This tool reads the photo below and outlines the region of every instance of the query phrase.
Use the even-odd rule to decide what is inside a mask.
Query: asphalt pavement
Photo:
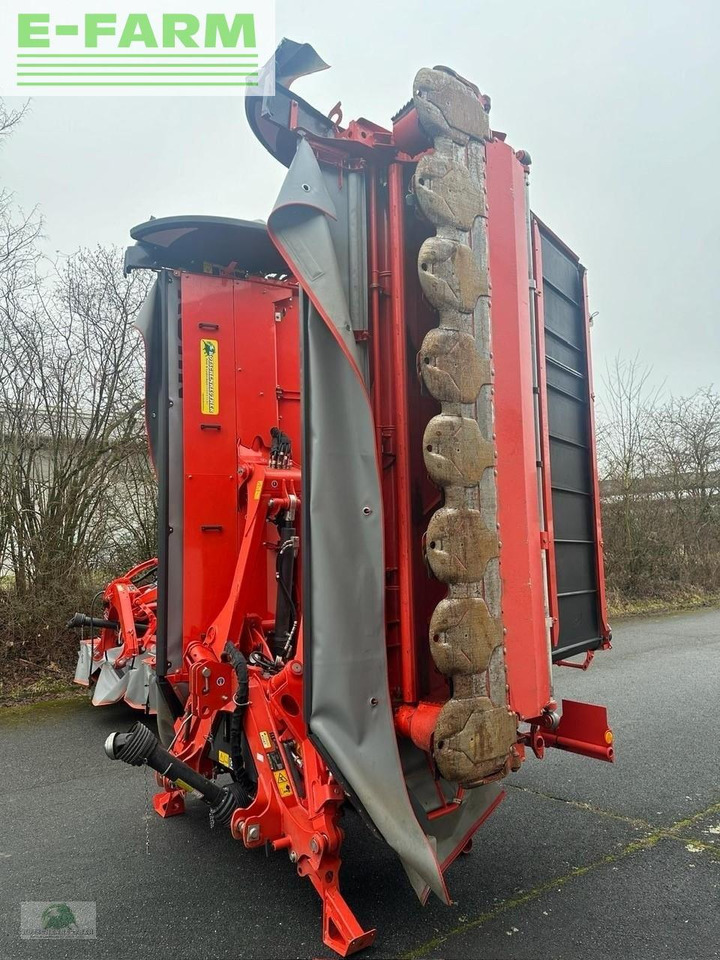
[[[556,669],[556,695],[607,704],[615,735],[616,761],[613,765],[551,750],[542,762],[531,758],[507,782],[507,797],[477,834],[472,854],[460,858],[447,873],[453,906],[418,904],[395,857],[351,814],[344,819],[348,837],[343,849],[343,893],[363,925],[378,927],[377,943],[361,957],[502,960],[683,960],[720,957],[720,610],[617,623],[613,651],[598,654],[590,671]],[[298,878],[285,855],[246,850],[222,829],[210,830],[205,805],[190,801],[186,816],[163,820],[152,814],[149,800],[155,785],[147,771],[108,761],[101,746],[109,731],[126,728],[135,717],[127,707],[93,708],[82,699],[3,710],[0,719],[0,959],[99,960],[226,960],[331,957],[320,936],[320,904],[309,882]],[[97,940],[48,941],[20,939],[21,901],[94,901],[97,906]]]

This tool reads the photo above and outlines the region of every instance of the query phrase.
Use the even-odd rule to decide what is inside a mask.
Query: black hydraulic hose
[[[119,621],[93,617],[80,613],[75,613],[66,625],[67,629],[87,628],[91,629],[101,629],[106,628],[118,631],[120,627]],[[142,636],[147,630],[149,624],[135,621],[134,626],[138,636]]]
[[[249,687],[247,663],[244,656],[232,643],[228,642],[225,648],[225,653],[232,664],[237,676],[238,686],[234,699],[235,707],[230,722],[230,752],[232,764],[232,775],[240,790],[244,792],[247,801],[240,806],[249,806],[257,791],[257,786],[246,770],[243,749],[243,720],[245,709],[248,705],[249,693]]]
[[[88,674],[87,679],[88,683],[88,687],[91,685],[94,666],[93,656],[94,650],[94,642],[91,635],[90,642],[90,654],[88,666]],[[93,619],[95,605],[98,599],[103,595],[104,591],[102,588],[92,598],[90,604],[90,619]],[[73,621],[78,616],[77,612],[74,617],[67,626],[66,628],[70,627]],[[84,639],[84,633],[81,633],[81,639]]]
[[[105,752],[109,758],[120,760],[134,766],[148,765],[168,780],[181,787],[196,790],[201,794],[203,800],[210,805],[213,820],[223,824],[229,823],[234,810],[243,805],[242,790],[234,789],[237,785],[221,786],[205,777],[165,749],[151,731],[142,722],[137,722],[127,733],[111,733],[105,743]]]
[[[292,594],[292,586],[294,573],[295,553],[297,541],[295,528],[289,524],[281,527],[281,543],[276,560],[276,579],[278,586],[276,601],[276,614],[271,646],[274,657],[287,659],[291,651],[297,627],[297,613]]]

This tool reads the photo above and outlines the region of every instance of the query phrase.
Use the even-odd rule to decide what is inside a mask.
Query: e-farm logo
[[[2,0],[0,16],[0,96],[137,95],[273,95],[274,73],[272,60],[275,44],[274,3],[270,0],[146,0],[142,7],[129,0]]]
[[[23,901],[20,905],[20,938],[25,939],[97,939],[96,901],[79,902]]]

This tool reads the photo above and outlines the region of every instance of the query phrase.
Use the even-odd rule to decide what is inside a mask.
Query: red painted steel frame
[[[390,164],[387,172],[388,188],[388,244],[390,280],[392,340],[393,345],[392,362],[395,408],[395,468],[399,578],[402,681],[403,702],[412,703],[418,699],[412,569],[412,539],[413,533],[410,503],[409,427],[408,422],[406,368],[406,327],[404,285],[404,193],[402,164]]]
[[[229,640],[247,656],[254,651],[272,665],[273,655],[266,638],[275,621],[277,531],[272,521],[280,511],[293,511],[298,525],[301,473],[297,460],[300,448],[299,329],[296,285],[267,278],[235,278],[181,274],[184,513],[183,542],[183,668],[172,680],[185,680],[190,688],[184,716],[176,721],[173,753],[209,777],[217,771],[209,749],[218,730],[219,714],[234,711],[237,680],[224,651]],[[310,741],[302,718],[303,684],[302,628],[300,624],[294,656],[277,671],[249,663],[249,701],[243,713],[243,727],[258,776],[257,792],[250,806],[236,812],[231,825],[233,835],[248,847],[286,849],[299,874],[309,878],[323,900],[323,941],[343,956],[372,944],[376,931],[362,929],[339,892],[341,830],[337,822],[345,795]],[[202,340],[216,340],[218,403],[215,412],[203,412],[200,401]],[[269,463],[270,428],[279,425],[292,441],[293,463],[277,468]],[[153,799],[156,811],[165,818],[184,812],[183,791],[161,780],[164,790]]]
[[[410,498],[412,442],[408,422],[408,359],[406,346],[407,310],[405,295],[404,177],[403,164],[394,163],[385,168],[368,167],[369,199],[369,261],[371,280],[369,325],[371,344],[371,397],[377,430],[382,476],[386,577],[386,640],[388,647],[389,684],[394,700],[414,704],[419,698],[417,633],[419,628],[414,597],[414,548],[418,549],[422,533],[414,527]]]
[[[294,451],[300,450],[298,330],[297,297],[288,283],[271,280],[220,278],[185,273],[182,277],[182,337],[184,517],[183,540],[183,638],[184,645],[199,637],[229,595],[243,524],[243,513],[238,511],[238,444],[253,449],[263,437],[268,443],[270,426],[278,426],[291,437]],[[204,414],[195,398],[200,397],[200,341],[206,339],[217,340],[219,361],[218,414]],[[249,574],[255,578],[258,597],[262,596],[262,586],[274,572],[259,566]],[[266,605],[253,611],[264,621],[272,616]]]
[[[157,589],[155,583],[139,587],[135,582],[158,564],[154,557],[137,565],[123,575],[110,582],[105,589],[103,596],[103,618],[118,621],[119,629],[102,628],[99,637],[89,638],[86,642],[91,648],[91,673],[102,665],[106,657],[106,653],[120,645],[114,664],[119,668],[125,666],[136,656],[146,655],[154,668]],[[147,629],[140,635],[136,628],[136,623],[147,623]],[[74,681],[87,687],[89,679]]]
[[[533,351],[529,299],[529,274],[524,169],[507,143],[494,140],[487,148],[488,219],[491,285],[492,346],[494,369],[495,428],[497,449],[497,480],[503,620],[506,631],[506,662],[511,706],[523,719],[538,716],[550,699],[550,660],[545,622],[545,605],[542,548],[538,496],[535,409],[533,393]]]
[[[181,277],[182,376],[183,398],[183,610],[183,647],[199,638],[227,596],[238,549],[236,418],[235,325],[233,311],[233,279],[186,274]],[[202,414],[200,402],[201,340],[216,341],[219,373],[217,386],[218,413]]]
[[[594,759],[614,762],[613,733],[609,727],[606,707],[572,700],[563,700],[560,723],[554,731],[542,730],[542,738],[546,746],[551,746]]]

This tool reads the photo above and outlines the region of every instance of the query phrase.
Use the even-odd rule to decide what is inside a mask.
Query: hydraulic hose
[[[245,763],[243,751],[243,719],[249,696],[249,688],[247,663],[244,656],[232,643],[228,642],[225,648],[225,653],[232,664],[237,676],[238,684],[237,690],[234,698],[235,706],[230,722],[230,750],[233,777],[239,789],[243,793],[246,800],[241,806],[249,806],[256,793],[257,787],[245,768]]]
[[[66,625],[66,629],[77,629],[81,628],[98,629],[111,629],[117,631],[121,628],[119,621],[93,617],[78,612],[70,619]],[[135,621],[134,626],[138,636],[142,636],[147,630],[149,624]]]
[[[104,748],[108,758],[120,760],[134,766],[148,765],[166,779],[182,788],[197,790],[201,795],[203,800],[210,805],[213,821],[228,825],[235,808],[250,805],[242,802],[245,798],[242,790],[237,789],[238,785],[222,786],[205,777],[161,746],[154,734],[142,722],[137,722],[127,733],[111,733],[105,743]]]

